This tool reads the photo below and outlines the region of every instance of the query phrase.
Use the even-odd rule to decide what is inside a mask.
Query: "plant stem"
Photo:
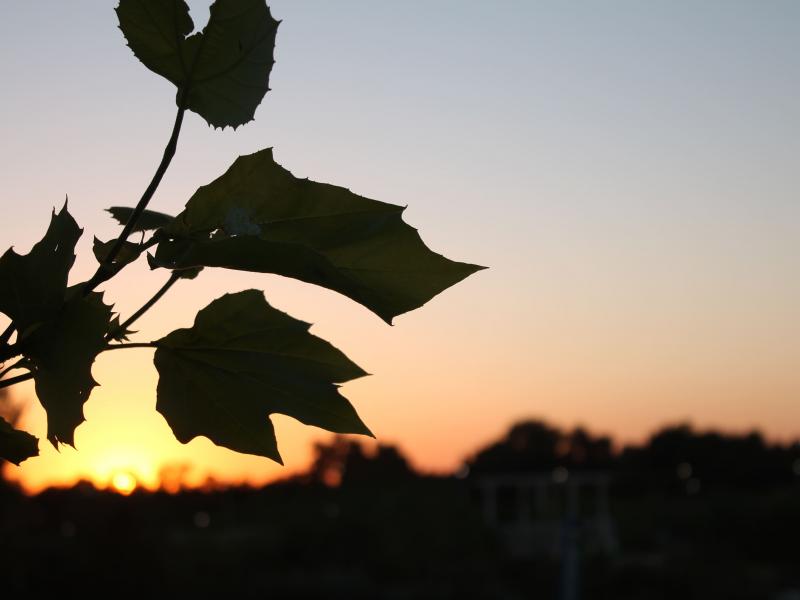
[[[20,368],[26,368],[22,364],[25,360],[24,358],[19,360],[10,366],[5,368],[0,371],[0,379],[12,370]]]
[[[121,268],[114,265],[114,261],[133,230],[142,213],[148,205],[175,155],[186,106],[188,85],[180,97],[178,109],[171,135],[166,146],[160,163],[154,175],[112,248],[93,276],[84,285],[82,293],[85,297],[99,285],[117,274]],[[178,279],[173,275],[170,279],[155,296],[120,327],[123,331],[125,326],[137,319],[159,299],[174,283],[173,278]],[[15,328],[13,322],[0,334],[0,344],[7,346],[0,351],[4,355],[14,351],[14,347],[7,344]],[[34,375],[30,372],[0,381],[0,389],[31,379]],[[111,349],[140,347],[155,347],[155,343],[130,343],[110,345],[106,349]],[[156,243],[157,239],[155,235],[140,248],[142,252]],[[17,354],[11,354],[8,358]],[[10,368],[2,372],[7,372]]]
[[[155,348],[157,347],[156,343],[152,342],[135,342],[133,343],[127,343],[111,344],[107,345],[104,351],[119,349],[134,348]]]
[[[13,345],[8,344],[8,342],[15,329],[14,323],[12,321],[0,335],[0,363],[19,354]]]
[[[103,351],[130,348],[154,348],[158,346],[153,342],[144,342],[140,343],[128,343],[108,345]],[[0,389],[5,388],[32,379],[35,375],[31,372],[26,373],[3,380],[0,380]],[[16,364],[4,370],[1,375],[16,367]]]
[[[106,341],[113,339],[119,332],[123,332],[151,308],[180,278],[174,271],[165,284],[140,308],[124,322],[120,324],[117,328],[106,336]]]
[[[118,270],[114,268],[113,262],[119,253],[123,245],[133,230],[139,218],[153,196],[175,154],[184,114],[186,109],[185,104],[185,92],[181,98],[172,133],[164,151],[162,159],[150,183],[146,189],[114,245],[91,279],[87,281],[83,289],[83,296],[87,295],[95,288],[115,275]]]
[[[5,345],[7,344],[15,328],[13,321],[7,327],[0,335],[0,344]]]
[[[33,373],[28,373],[20,375],[4,380],[0,381],[0,389],[11,386],[17,383],[19,383],[33,378]]]
[[[20,354],[20,351],[18,350],[16,345],[5,345],[0,348],[0,363],[11,358]]]

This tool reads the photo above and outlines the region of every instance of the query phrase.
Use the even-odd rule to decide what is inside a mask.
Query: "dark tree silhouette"
[[[308,474],[308,480],[330,486],[397,482],[409,479],[415,475],[406,459],[395,446],[387,445],[378,445],[374,452],[369,452],[361,443],[336,435],[330,443],[316,443],[315,448],[315,457]]]
[[[469,461],[470,471],[476,473],[509,472],[524,472],[548,470],[558,466],[574,468],[608,468],[613,460],[612,444],[608,437],[594,437],[582,427],[577,427],[571,432],[565,432],[538,420],[531,420],[516,423],[503,438],[481,450]]]

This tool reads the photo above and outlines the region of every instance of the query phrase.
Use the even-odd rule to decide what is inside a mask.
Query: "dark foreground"
[[[498,496],[500,524],[488,525],[478,488],[482,471],[493,471],[490,448],[477,456],[467,477],[423,478],[410,471],[395,450],[369,457],[340,442],[339,451],[320,449],[320,460],[306,477],[258,489],[241,488],[204,492],[187,490],[177,494],[136,492],[129,497],[98,491],[87,484],[26,498],[8,486],[0,487],[0,570],[4,597],[93,596],[103,592],[117,597],[150,596],[300,598],[464,598],[705,599],[709,598],[795,600],[800,597],[800,478],[790,469],[777,468],[795,455],[776,457],[772,468],[730,464],[730,472],[713,471],[705,480],[689,476],[683,462],[674,476],[675,457],[666,458],[670,474],[642,455],[618,456],[603,467],[611,476],[608,507],[618,543],[614,552],[598,552],[577,529],[569,568],[565,571],[565,556],[551,552],[513,557],[497,527],[514,527],[506,501],[518,502],[507,494]],[[336,488],[323,484],[333,454],[341,480]],[[588,473],[601,467],[583,459],[581,468]],[[550,518],[565,518],[556,505]],[[561,456],[576,474],[579,467]]]

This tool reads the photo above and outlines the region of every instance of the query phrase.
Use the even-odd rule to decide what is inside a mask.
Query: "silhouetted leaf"
[[[74,430],[83,420],[83,406],[96,383],[91,375],[91,368],[96,356],[106,347],[105,336],[110,329],[111,307],[103,303],[101,293],[93,292],[84,297],[80,292],[82,283],[67,290],[68,299],[55,317],[38,328],[22,343],[22,351],[29,360],[34,377],[36,394],[47,413],[48,432],[47,436],[56,448],[58,442],[74,445]]]
[[[178,439],[185,444],[196,436],[206,436],[216,443],[240,452],[261,455],[281,462],[273,427],[267,415],[276,413],[288,415],[306,424],[341,433],[371,434],[348,401],[339,393],[337,384],[365,375],[363,371],[332,345],[308,332],[309,325],[271,307],[259,290],[224,295],[199,312],[192,328],[176,330],[158,341],[154,361],[159,373],[157,409],[166,419]]]
[[[202,265],[278,274],[323,286],[339,292],[364,305],[390,323],[393,317],[421,306],[435,295],[483,267],[451,261],[427,248],[415,229],[402,220],[403,207],[364,198],[340,187],[297,178],[274,161],[269,149],[238,158],[225,174],[211,183],[198,189],[172,224],[164,229],[164,235],[171,238],[160,243],[151,264],[171,268]]]
[[[18,332],[18,338],[26,335],[38,324],[51,318],[60,308],[64,300],[68,274],[75,259],[74,249],[82,231],[69,213],[65,204],[58,214],[53,211],[50,224],[44,238],[33,247],[28,255],[19,255],[11,248],[0,257],[0,310],[13,320]]]
[[[136,331],[127,329],[122,329],[119,315],[115,315],[109,325],[109,330],[108,332],[110,340],[121,341],[128,341],[130,335],[136,333]]]
[[[273,53],[278,22],[273,19],[264,0],[217,0],[211,5],[209,21],[203,31],[190,35],[194,28],[187,6],[182,0],[121,0],[117,9],[121,29],[136,57],[150,69],[168,79],[178,87],[178,104],[185,89],[187,94],[187,108],[197,113],[214,127],[237,126],[252,121],[255,110],[268,90],[270,71],[274,62]]]
[[[203,269],[202,265],[193,267],[186,267],[173,269],[173,273],[176,274],[182,278],[190,280],[196,278]],[[148,253],[147,257],[148,263],[151,269],[165,267],[169,268],[169,265],[163,264],[156,260],[154,256]]]
[[[157,229],[166,226],[173,220],[172,216],[159,212],[145,209],[141,214],[132,230],[133,232]],[[134,212],[134,208],[124,207],[112,207],[107,210],[112,216],[116,220],[122,225],[126,224]]]
[[[196,267],[191,267],[180,269],[175,270],[174,273],[183,279],[191,280],[196,278],[203,269],[203,267],[200,266]]]
[[[136,260],[140,253],[139,248],[139,244],[133,242],[125,241],[114,260],[114,264],[120,266],[128,264]],[[93,243],[93,252],[98,262],[103,263],[116,242],[116,238],[103,243],[95,236]]]
[[[39,455],[37,438],[27,432],[16,429],[4,419],[0,416],[0,459],[5,459],[17,465],[28,458]]]

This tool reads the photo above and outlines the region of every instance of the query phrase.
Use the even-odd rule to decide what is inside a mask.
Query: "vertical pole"
[[[578,503],[578,485],[574,480],[570,480],[567,486],[567,503],[566,512],[562,526],[562,540],[561,587],[560,600],[578,600],[579,588],[579,560],[578,537],[579,532]]]

